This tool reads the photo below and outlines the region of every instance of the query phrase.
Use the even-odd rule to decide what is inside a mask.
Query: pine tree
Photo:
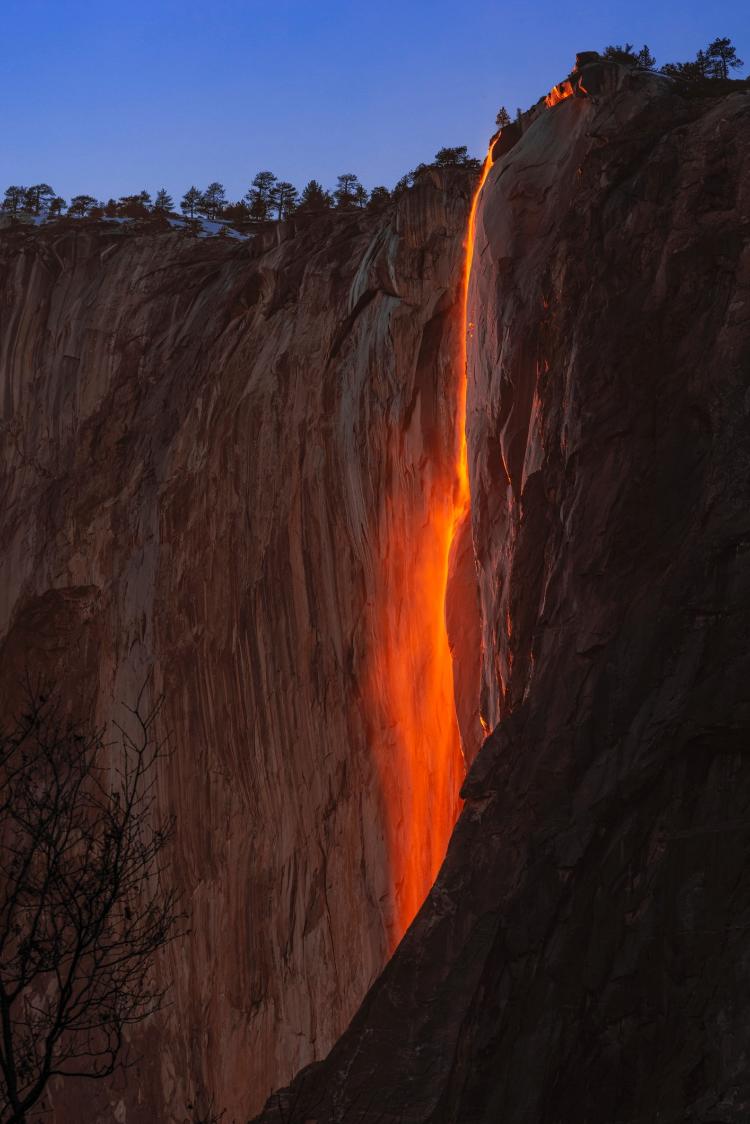
[[[226,202],[225,189],[221,183],[215,181],[210,183],[201,196],[201,201],[198,208],[208,219],[215,219],[219,217]]]
[[[294,185],[287,181],[277,181],[271,190],[270,197],[270,203],[277,209],[277,216],[279,221],[292,213],[296,206],[298,198],[298,193]]]
[[[643,46],[636,56],[638,64],[641,68],[648,70],[654,70],[656,66],[656,59],[652,54],[647,44],[644,44]]]
[[[201,193],[199,189],[193,185],[186,192],[181,201],[180,206],[183,213],[188,215],[192,220],[195,216],[195,213],[201,202]]]
[[[334,192],[337,207],[341,209],[347,209],[355,205],[357,189],[360,184],[357,176],[352,173],[345,173],[337,176],[337,186]]]
[[[333,200],[331,195],[317,180],[312,179],[305,185],[300,196],[299,211],[316,211],[328,209],[331,207]]]
[[[715,80],[727,80],[732,70],[738,69],[744,65],[743,60],[738,57],[736,48],[728,37],[714,39],[705,50],[699,50],[694,60],[686,62],[668,63],[662,67],[662,73],[688,81]]]
[[[271,192],[277,180],[276,176],[271,172],[267,170],[256,174],[249,189],[244,198],[248,202],[252,218],[257,221],[264,221],[268,219],[271,202]]]
[[[154,208],[156,211],[165,212],[172,211],[174,207],[173,199],[168,193],[165,188],[160,188],[156,195],[154,203]]]
[[[500,107],[500,108],[496,116],[496,126],[499,128],[504,128],[511,124],[511,117],[504,105]]]
[[[72,197],[67,212],[69,216],[83,217],[90,213],[93,209],[97,207],[97,202],[96,198],[85,194],[82,194]]]
[[[30,187],[26,189],[24,199],[24,210],[28,211],[35,216],[39,216],[43,211],[47,211],[50,201],[55,195],[54,189],[48,184],[42,183]]]
[[[467,146],[462,146],[441,148],[435,155],[434,162],[439,166],[456,166],[465,165],[469,160]]]
[[[707,77],[728,80],[730,70],[738,69],[744,65],[743,59],[738,58],[736,48],[728,37],[714,39],[709,45],[705,54],[707,64],[706,69]]]
[[[361,183],[358,183],[355,188],[354,195],[354,202],[357,207],[364,208],[367,204],[369,197],[367,190]]]
[[[7,213],[15,215],[24,208],[27,190],[24,186],[12,185],[6,189],[4,199],[2,205],[2,210]]]
[[[371,192],[368,205],[371,210],[379,210],[386,206],[391,201],[392,197],[391,192],[385,186],[379,185],[373,188]]]
[[[66,201],[63,197],[55,196],[49,201],[48,213],[48,218],[55,218],[59,216],[66,205]]]

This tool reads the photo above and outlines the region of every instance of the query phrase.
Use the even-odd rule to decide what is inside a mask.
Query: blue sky
[[[394,180],[443,145],[464,144],[483,155],[499,104],[527,107],[570,70],[576,50],[599,48],[611,42],[648,43],[659,62],[687,58],[716,35],[729,35],[750,63],[750,2],[746,0],[618,0],[539,0],[524,4],[482,0],[380,0],[366,4],[336,0],[215,0],[211,3],[135,0],[115,7],[99,0],[1,0],[4,30],[1,69],[3,120],[0,142],[0,185],[46,181],[65,197],[84,191],[101,198],[165,186],[177,197],[190,185],[220,179],[233,199],[243,194],[256,170],[268,168],[300,187],[312,176],[331,186],[339,172],[354,171],[368,187]]]

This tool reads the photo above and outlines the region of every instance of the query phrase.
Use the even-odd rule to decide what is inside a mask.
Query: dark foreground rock
[[[465,806],[435,888],[395,955],[330,1056],[268,1102],[262,1122],[487,1124],[744,1123],[750,1118],[750,424],[750,95],[741,92],[719,99],[686,98],[666,80],[624,69],[606,97],[570,97],[537,116],[489,175],[480,205],[470,302],[468,429],[473,525],[483,616],[483,715],[493,729],[464,785]]]

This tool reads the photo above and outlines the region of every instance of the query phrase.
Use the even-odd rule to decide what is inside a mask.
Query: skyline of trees
[[[242,198],[234,202],[227,200],[225,187],[218,181],[212,181],[204,190],[192,184],[180,199],[179,208],[188,221],[203,218],[238,224],[250,222],[280,221],[297,212],[305,213],[330,210],[380,209],[414,181],[415,175],[432,166],[460,166],[474,172],[482,163],[469,155],[467,146],[443,147],[436,153],[432,164],[422,163],[399,180],[392,191],[383,185],[376,185],[369,193],[354,172],[341,173],[337,178],[336,186],[331,192],[315,179],[308,180],[301,192],[289,181],[279,179],[268,169],[257,173]],[[73,217],[145,217],[153,213],[177,214],[173,198],[163,186],[153,199],[147,190],[103,201],[88,194],[74,195],[67,206],[67,214]],[[61,216],[67,202],[47,183],[29,187],[12,185],[7,188],[0,209],[2,213],[13,216],[21,214],[53,218]]]
[[[683,62],[668,62],[658,68],[660,73],[690,81],[705,81],[726,80],[731,77],[730,72],[744,66],[744,61],[738,56],[737,49],[729,37],[718,37],[709,43],[705,49],[699,49],[694,59]],[[651,71],[657,71],[657,61],[646,43],[637,52],[632,44],[627,42],[623,45],[609,45],[602,52],[603,57],[618,62],[632,64]]]
[[[369,193],[353,171],[340,174],[332,191],[315,179],[309,180],[300,193],[292,182],[278,178],[271,170],[258,171],[242,198],[233,202],[228,200],[223,184],[213,180],[204,190],[192,184],[180,199],[179,208],[187,220],[202,218],[240,224],[250,222],[282,221],[297,211],[304,213],[332,209],[379,208],[414,184],[416,177],[430,166],[459,166],[471,171],[479,171],[482,162],[468,154],[467,145],[439,148],[431,164],[421,163],[399,179],[392,190],[378,184]],[[67,206],[67,214],[73,217],[144,217],[151,213],[176,214],[174,199],[164,186],[159,189],[153,201],[147,190],[103,201],[88,194],[75,194],[68,204],[47,182],[27,186],[13,184],[7,187],[0,208],[1,213],[12,217],[59,218]],[[658,69],[660,73],[689,82],[727,81],[744,63],[730,37],[717,37],[689,61],[665,63]],[[606,46],[601,53],[604,58],[653,71],[657,71],[657,60],[646,43],[637,51],[631,42]],[[503,104],[496,115],[495,124],[502,129],[511,123],[511,115]]]

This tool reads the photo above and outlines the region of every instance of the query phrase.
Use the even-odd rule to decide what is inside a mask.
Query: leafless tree
[[[177,893],[165,883],[165,850],[173,823],[157,821],[155,806],[156,761],[164,754],[154,732],[158,707],[145,710],[142,690],[128,724],[130,733],[119,727],[116,743],[105,743],[102,731],[65,719],[59,700],[41,693],[33,693],[13,729],[0,735],[0,1124],[23,1124],[53,1077],[105,1078],[126,1061],[125,1028],[146,1018],[162,1007],[166,990],[155,974],[155,954],[181,931]]]

